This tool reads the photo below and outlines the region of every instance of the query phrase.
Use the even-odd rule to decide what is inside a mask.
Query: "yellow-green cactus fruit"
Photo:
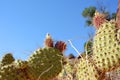
[[[2,66],[10,64],[14,61],[14,59],[11,53],[6,53],[8,54],[5,54],[2,58],[0,65]]]
[[[59,50],[52,47],[45,47],[47,48],[42,48],[38,49],[29,57],[27,61],[28,61],[28,68],[29,66],[27,74],[28,73],[31,75],[29,76],[33,76],[35,80],[50,80],[55,77],[61,72],[62,68],[62,62],[63,56],[61,52]]]
[[[89,58],[88,60],[81,58],[80,60],[79,58],[77,65],[76,66],[77,70],[76,75],[76,80],[102,80],[102,76],[101,78],[100,75],[97,70],[95,66],[89,61]]]
[[[115,22],[109,21],[110,22],[106,22],[102,24],[96,32],[95,37],[94,35],[93,52],[93,58],[94,62],[99,70],[102,72],[105,72],[110,71],[114,69],[120,65],[120,37],[119,39],[120,35],[120,29],[117,28]]]

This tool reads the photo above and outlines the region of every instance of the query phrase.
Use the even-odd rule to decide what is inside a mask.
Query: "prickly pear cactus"
[[[24,68],[28,67],[28,62],[27,61],[23,61],[19,59],[20,60],[16,60],[12,63],[14,66],[15,67],[18,69],[26,69]]]
[[[40,48],[35,51],[26,61],[18,60],[14,60],[14,59],[11,54],[8,54],[4,55],[1,61],[0,68],[0,80],[50,80],[57,76],[61,71],[62,70],[63,56],[62,52],[65,50],[66,46],[67,45],[63,42],[61,40],[59,44],[58,41],[55,45],[57,46],[54,46],[53,41],[49,34],[47,34],[45,40],[45,46],[44,48]]]
[[[66,64],[64,64],[61,72],[57,77],[58,80],[73,80],[75,77],[74,73],[75,75],[74,65],[71,65],[75,63],[72,63],[72,64],[68,61],[66,61]],[[70,59],[69,58],[69,60],[70,60]]]
[[[102,24],[101,25],[97,31],[94,37],[93,50],[93,59],[98,69],[103,72],[110,71],[119,66],[120,64],[120,37],[119,39],[120,35],[120,29],[118,29],[115,23],[115,22],[110,21],[108,22],[108,21]]]
[[[28,65],[29,67],[27,71],[29,71],[26,73],[30,73],[30,76],[33,76],[35,80],[49,80],[53,78],[59,74],[61,72],[62,68],[62,61],[63,57],[61,52],[59,50],[52,47],[44,47],[46,48],[41,48],[36,50],[28,59],[27,62],[28,60]]]
[[[9,64],[11,64],[14,60],[14,59],[11,53],[8,53],[3,56],[1,62],[0,60],[0,65],[3,66]]]
[[[28,78],[25,72],[26,71],[22,69],[18,69],[17,66],[16,68],[14,64],[11,64],[7,65],[0,67],[0,80],[32,80]]]
[[[84,58],[85,59],[81,58],[80,61],[79,59],[76,67],[77,69],[76,76],[76,80],[103,80],[101,76],[100,78],[100,75],[97,70],[95,66],[92,64],[94,63],[92,63],[88,60],[87,60]]]

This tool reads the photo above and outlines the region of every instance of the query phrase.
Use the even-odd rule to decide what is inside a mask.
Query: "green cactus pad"
[[[100,76],[97,70],[92,63],[88,60],[81,58],[78,62],[76,67],[77,69],[76,76],[76,80],[102,80],[100,77]]]
[[[28,76],[33,76],[35,80],[49,80],[56,76],[61,72],[62,68],[62,61],[63,57],[61,52],[58,50],[54,48],[50,47],[45,47],[47,48],[41,48],[36,50],[28,59],[28,67],[29,65],[28,71],[27,73],[31,74]]]
[[[120,38],[118,38],[120,35],[120,29],[117,29],[115,23],[113,22],[104,22],[106,23],[102,24],[96,33],[95,37],[94,35],[93,51],[93,59],[97,67],[100,71],[105,72],[110,71],[114,69],[120,65]]]
[[[11,53],[6,53],[8,54],[5,54],[2,58],[0,65],[3,66],[9,64],[11,64],[14,60],[14,59]]]
[[[25,75],[24,71],[21,70],[16,68],[14,65],[10,64],[11,65],[6,65],[1,67],[0,70],[0,80],[28,80],[27,76]],[[29,80],[30,80],[30,79],[29,78]]]
[[[27,63],[28,65],[27,61],[17,60],[16,59],[13,63],[14,66],[19,69],[24,69],[28,66]]]

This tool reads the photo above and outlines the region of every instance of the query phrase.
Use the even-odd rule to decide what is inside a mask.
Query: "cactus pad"
[[[119,66],[120,64],[120,37],[119,39],[120,35],[120,29],[117,29],[115,23],[108,21],[110,22],[106,22],[100,26],[100,28],[98,29],[94,38],[93,49],[93,59],[98,69],[103,72],[110,71]]]
[[[0,65],[3,66],[9,64],[11,64],[14,60],[14,59],[11,53],[6,53],[8,54],[5,54],[2,58]]]
[[[1,67],[0,70],[0,80],[28,80],[27,76],[23,73],[25,72],[21,70],[16,68],[17,67],[13,67],[15,66],[11,64],[10,65],[6,65]]]
[[[28,59],[28,63],[29,67],[28,69],[28,73],[31,73],[31,77],[32,76],[37,80],[37,79],[40,80],[49,80],[56,76],[61,72],[62,68],[62,58],[63,60],[62,54],[59,50],[51,47],[47,47],[45,48],[41,48],[36,50]]]
[[[17,60],[16,59],[13,63],[14,66],[18,69],[24,69],[28,66],[27,63],[28,65],[27,61]]]
[[[76,68],[77,67],[76,79],[77,78],[76,80],[98,80],[103,80],[101,79],[100,78],[99,74],[97,70],[92,63],[88,60],[86,62],[86,59],[82,59],[82,57],[77,64]]]

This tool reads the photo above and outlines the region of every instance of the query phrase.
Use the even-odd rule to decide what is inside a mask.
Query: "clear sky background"
[[[9,52],[13,53],[14,57],[18,59],[25,59],[36,49],[43,46],[43,41],[45,36],[48,31],[56,42],[56,40],[61,40],[66,41],[70,39],[73,39],[71,40],[75,46],[80,52],[84,51],[84,50],[83,46],[85,41],[88,40],[88,33],[90,33],[94,32],[94,28],[90,27],[85,27],[85,20],[82,16],[81,13],[85,7],[92,6],[90,5],[98,7],[100,4],[97,3],[97,1],[103,1],[104,4],[103,5],[107,7],[107,10],[111,12],[115,12],[117,7],[117,1],[119,0],[0,0],[0,56],[1,56],[5,53]],[[72,49],[68,43],[67,44],[67,49],[65,52],[66,55],[70,53],[72,53],[75,55],[77,55],[73,48]]]

